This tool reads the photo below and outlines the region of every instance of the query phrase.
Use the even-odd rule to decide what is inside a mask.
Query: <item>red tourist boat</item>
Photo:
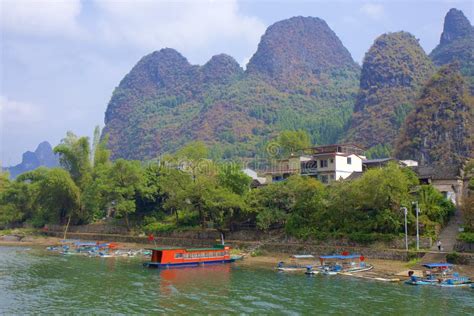
[[[147,267],[166,268],[178,267],[195,266],[213,264],[229,263],[233,262],[237,259],[230,256],[230,247],[226,245],[216,245],[211,248],[187,248],[171,247],[153,248],[147,249],[152,251],[151,261],[143,264]]]

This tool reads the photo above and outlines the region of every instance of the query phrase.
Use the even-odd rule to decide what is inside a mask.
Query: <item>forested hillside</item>
[[[460,64],[461,72],[466,79],[470,87],[470,93],[474,95],[474,28],[469,21],[464,15],[462,11],[452,8],[447,14],[445,18],[443,32],[441,36],[439,45],[431,52],[430,56],[436,65],[441,66],[456,61]]]
[[[460,74],[458,64],[452,64],[443,67],[433,76],[424,89],[413,111],[408,117],[398,140],[396,151],[396,157],[414,159],[425,165],[430,164],[448,166],[458,166],[469,158],[473,158],[474,110],[474,99],[469,93],[464,79]]]
[[[337,141],[342,134],[351,114],[358,86],[359,68],[336,35],[322,19],[309,17],[295,17],[271,25],[263,36],[257,51],[250,61],[245,72],[232,57],[225,55],[213,56],[209,62],[202,66],[191,65],[181,54],[172,49],[163,49],[142,58],[115,90],[106,111],[104,132],[109,133],[113,158],[151,159],[166,152],[172,152],[191,140],[202,140],[209,144],[213,158],[249,157],[264,155],[264,144],[280,130],[289,129],[294,130],[303,129],[309,132],[313,143],[323,144]]]
[[[414,36],[406,32],[387,33],[378,37],[365,55],[361,71],[337,36],[322,19],[310,17],[295,17],[275,23],[267,29],[245,71],[232,57],[224,54],[214,56],[203,66],[189,64],[187,59],[174,49],[166,48],[143,57],[116,88],[108,105],[105,118],[105,133],[109,134],[109,144],[113,158],[149,160],[166,153],[172,153],[191,140],[202,140],[208,145],[212,159],[243,157],[261,157],[266,155],[265,145],[283,130],[303,130],[309,133],[311,144],[326,144],[344,141],[356,143],[367,148],[368,157],[384,157],[392,155],[395,144],[407,116],[414,107],[423,87],[438,67],[456,60],[472,91],[474,79],[474,31],[470,23],[460,10],[451,9],[446,16],[440,43],[428,57]]]
[[[392,147],[406,116],[413,107],[414,102],[421,87],[434,71],[434,66],[419,44],[417,39],[412,35],[406,32],[384,34],[377,38],[365,56],[361,74],[360,87],[351,122],[350,128],[347,133],[346,140],[359,144],[367,148],[384,149],[381,154],[388,157]]]

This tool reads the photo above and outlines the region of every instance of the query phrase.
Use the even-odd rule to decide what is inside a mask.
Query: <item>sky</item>
[[[0,166],[10,166],[19,163],[23,152],[35,149],[40,142],[47,140],[55,147],[69,130],[78,135],[91,136],[96,125],[103,126],[105,111],[113,90],[142,56],[165,47],[175,48],[193,64],[203,64],[216,54],[223,53],[231,55],[244,67],[257,48],[258,43],[266,28],[275,22],[298,15],[320,17],[333,29],[358,63],[362,63],[364,55],[377,36],[387,32],[408,31],[417,37],[427,54],[439,43],[445,14],[452,7],[461,9],[470,21],[474,21],[474,1],[439,0],[435,1],[362,1],[243,0],[184,0],[180,1],[120,0],[0,0]]]

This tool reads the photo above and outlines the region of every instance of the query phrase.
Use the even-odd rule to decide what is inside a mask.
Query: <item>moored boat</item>
[[[151,261],[142,264],[146,267],[165,268],[184,267],[188,267],[213,264],[233,263],[236,259],[230,255],[231,246],[223,245],[216,245],[211,248],[191,248],[173,247],[149,248],[152,252]]]
[[[303,272],[307,270],[307,269],[310,265],[303,263],[305,262],[302,261],[310,259],[308,260],[314,259],[314,255],[294,255],[290,256],[290,262],[291,263],[287,264],[283,261],[279,262],[276,268],[278,271],[285,272]]]
[[[420,278],[414,275],[412,270],[409,274],[410,279],[405,282],[405,284],[412,285],[427,285],[445,287],[468,287],[473,286],[472,280],[468,277],[460,276],[458,272],[454,272],[454,265],[449,263],[427,263],[422,266],[428,269],[428,270],[423,271],[423,276],[424,277]]]
[[[310,275],[315,274],[335,275],[341,273],[354,273],[368,271],[374,268],[373,266],[365,262],[365,257],[361,255],[357,254],[344,254],[340,255],[328,255],[319,257],[321,266],[315,268],[313,267],[308,267],[305,273]]]

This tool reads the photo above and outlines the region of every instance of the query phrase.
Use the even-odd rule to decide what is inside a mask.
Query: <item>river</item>
[[[287,315],[332,313],[337,315],[341,314],[454,315],[474,314],[474,289],[452,289],[432,287],[419,287],[357,279],[341,276],[324,276],[286,275],[267,268],[259,268],[237,263],[204,267],[163,270],[142,268],[142,258],[92,258],[76,256],[63,256],[51,253],[39,248],[13,247],[0,246],[0,314],[29,314],[33,313],[78,314],[153,314],[161,313],[172,314],[272,314]]]

